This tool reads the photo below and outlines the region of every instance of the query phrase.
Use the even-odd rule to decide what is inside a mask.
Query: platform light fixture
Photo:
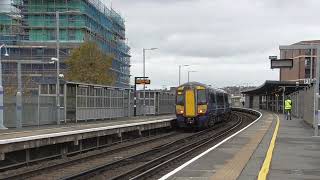
[[[4,112],[3,114],[4,106],[3,100],[4,98],[4,92],[2,82],[2,64],[1,59],[2,53],[1,49],[4,48],[5,50],[5,54],[3,55],[7,57],[9,56],[6,45],[5,44],[1,44],[3,45],[0,45],[0,129],[7,129],[4,125],[4,117],[3,119]]]
[[[50,62],[48,63],[52,64],[56,62],[56,70],[57,68],[56,75],[56,101],[57,105],[56,103],[57,115],[57,124],[60,125],[60,77],[59,58],[53,57],[52,57]],[[57,50],[57,54],[59,54],[58,52]]]
[[[150,51],[159,49],[157,48],[153,47],[155,48],[143,48],[143,79],[145,80],[146,73],[145,72],[145,52],[149,50]],[[145,117],[146,113],[145,98],[145,91],[146,87],[144,83],[143,86],[143,95],[144,93],[143,102],[143,114]]]
[[[192,65],[186,64],[183,65],[179,65],[179,85],[178,83],[179,87],[181,83],[181,67],[187,67]]]

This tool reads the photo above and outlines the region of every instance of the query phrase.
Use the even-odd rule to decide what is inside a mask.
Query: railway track
[[[205,146],[213,143],[226,136],[238,128],[240,128],[245,118],[247,121],[250,116],[246,116],[241,113],[242,115],[237,114],[233,114],[237,120],[229,122],[226,126],[217,130],[209,130],[203,131],[188,138],[183,139],[151,150],[146,152],[123,159],[119,160],[119,161],[107,164],[87,170],[77,174],[63,178],[64,180],[71,179],[114,179],[112,180],[121,179],[148,179],[163,169],[169,166],[175,162],[181,160],[191,154],[194,154],[194,152],[199,152],[198,150]]]
[[[198,152],[207,145],[211,145],[243,125],[243,121],[252,121],[256,116],[238,112],[232,115],[233,120],[215,127],[215,128],[202,131],[195,133],[173,133],[140,141],[114,148],[88,156],[75,158],[64,162],[43,167],[34,169],[18,174],[7,176],[4,178],[11,179],[67,179],[147,179],[151,178],[158,174],[162,170],[170,168],[171,165],[180,162],[184,159],[188,158],[196,152]],[[120,156],[116,154],[124,150],[131,152],[126,156]],[[139,148],[143,150],[135,150]],[[60,174],[53,175],[58,172]],[[1,175],[0,179],[4,179]]]
[[[127,179],[146,179],[160,171],[164,168],[168,167],[172,163],[179,160],[188,155],[191,154],[198,149],[226,135],[238,127],[243,123],[243,118],[239,116],[238,115],[238,119],[236,123],[225,129],[224,130],[226,131],[220,131],[214,134],[210,137],[203,139],[198,142],[195,142],[182,147],[172,152],[170,152],[158,158],[152,160],[141,166],[129,171],[122,174],[116,177],[112,178],[112,180]]]
[[[90,153],[89,151],[88,155],[85,154],[73,157],[71,157],[66,160],[57,160],[63,162],[51,163],[53,164],[40,165],[40,167],[36,167],[38,166],[37,164],[35,168],[30,167],[26,167],[26,170],[22,170],[22,172],[15,173],[11,173],[11,171],[4,172],[0,174],[0,179],[19,179],[32,178],[34,175],[41,174],[44,172],[62,168],[65,167],[70,166],[74,164],[82,162],[92,158],[98,158],[101,156],[112,154],[120,151],[132,149],[138,146],[145,144],[152,143],[157,141],[161,141],[163,139],[169,139],[178,135],[179,135],[183,137],[188,134],[183,134],[176,132],[172,132],[170,133],[153,137],[142,138],[131,140],[132,142],[127,141],[127,143],[117,145],[118,143],[113,146],[107,147],[96,152]],[[11,168],[9,169],[13,168],[15,167],[9,167]],[[20,166],[19,164],[17,167]]]

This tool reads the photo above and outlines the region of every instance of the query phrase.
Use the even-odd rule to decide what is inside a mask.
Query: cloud
[[[278,79],[278,72],[269,70],[268,55],[279,55],[278,45],[291,44],[302,40],[319,39],[317,19],[320,15],[320,11],[316,8],[320,6],[320,1],[314,0],[303,1],[297,0],[240,0],[236,1],[231,0],[137,0],[113,1],[113,7],[125,17],[127,30],[126,31],[132,50],[132,76],[141,75],[142,48],[159,47],[158,51],[147,52],[148,71],[153,79],[153,85],[158,88],[165,84],[172,85],[177,85],[177,68],[179,64],[196,64],[198,73],[194,73],[193,77],[200,81],[219,85],[230,85],[242,82],[250,82],[258,85],[267,79]]]

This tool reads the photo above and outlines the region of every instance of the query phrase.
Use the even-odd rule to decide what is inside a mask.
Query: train
[[[231,113],[231,96],[223,90],[214,88],[198,82],[190,82],[181,85],[177,87],[176,92],[176,125],[180,128],[195,128],[200,129],[209,128],[214,126],[218,123],[223,121],[229,117]]]

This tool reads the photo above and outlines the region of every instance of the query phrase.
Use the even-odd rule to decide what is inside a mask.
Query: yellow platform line
[[[268,151],[267,152],[266,157],[263,164],[258,176],[258,180],[266,180],[268,175],[272,158],[273,152],[275,145],[276,138],[278,133],[279,126],[280,124],[279,118],[276,114],[277,120],[277,122],[276,127],[271,140]]]

